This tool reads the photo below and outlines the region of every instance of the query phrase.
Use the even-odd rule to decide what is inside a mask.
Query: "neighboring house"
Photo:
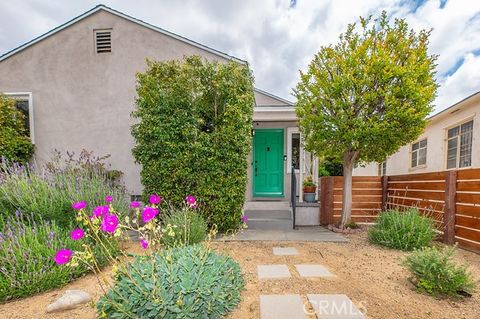
[[[187,55],[199,55],[209,60],[246,62],[134,18],[105,6],[99,5],[72,20],[5,54],[0,57],[0,91],[17,99],[20,107],[29,119],[30,136],[35,146],[35,159],[38,164],[43,164],[51,157],[53,149],[76,151],[83,149],[92,150],[98,155],[112,154],[108,160],[111,168],[122,171],[125,185],[132,195],[141,194],[140,167],[134,161],[131,151],[135,143],[129,131],[133,121],[130,115],[135,106],[136,72],[145,70],[145,59],[163,60],[180,59]],[[292,103],[263,91],[255,89],[254,125],[253,148],[251,156],[251,165],[248,171],[249,183],[246,192],[248,201],[264,200],[286,202],[290,201],[290,187],[292,163],[300,184],[306,174],[317,174],[316,161],[304,151],[301,145],[296,116]],[[316,168],[308,170],[311,165]]]
[[[363,167],[358,165],[354,170],[354,175],[358,176],[367,175],[394,175],[416,173],[431,172],[457,169],[476,168],[480,167],[480,91],[458,102],[428,119],[427,127],[417,140],[400,148],[398,152],[389,157],[384,163],[371,163]]]

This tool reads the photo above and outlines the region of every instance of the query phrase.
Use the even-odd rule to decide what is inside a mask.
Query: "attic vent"
[[[111,51],[111,30],[96,30],[95,33],[95,39],[96,53],[110,53]]]

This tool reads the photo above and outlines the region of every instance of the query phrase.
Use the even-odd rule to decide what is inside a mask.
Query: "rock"
[[[89,293],[81,290],[67,290],[63,295],[51,304],[47,306],[46,311],[47,313],[60,311],[72,309],[80,305],[88,302],[92,299]]]

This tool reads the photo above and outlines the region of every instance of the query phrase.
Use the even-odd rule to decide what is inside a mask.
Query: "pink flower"
[[[105,202],[110,203],[113,201],[113,197],[111,196],[106,196],[105,198]]]
[[[72,240],[78,240],[84,237],[84,232],[81,228],[77,228],[75,229],[71,232],[71,236]]]
[[[93,210],[93,214],[91,219],[92,219],[103,216],[109,212],[109,206],[105,206],[107,205],[103,206],[98,206]]]
[[[61,265],[66,263],[70,261],[71,258],[73,253],[71,250],[65,249],[60,249],[56,254],[54,259],[57,264]]]
[[[145,249],[147,249],[149,245],[147,241],[145,239],[141,239],[140,243],[142,248]]]
[[[140,206],[140,202],[136,201],[132,201],[130,204],[130,207],[133,208],[138,208]]]
[[[149,202],[152,204],[159,204],[161,201],[161,197],[155,194],[152,194],[149,199]]]
[[[153,219],[159,212],[158,210],[152,207],[145,207],[143,210],[142,215],[142,219],[144,223],[146,223]]]
[[[76,210],[81,210],[85,208],[86,206],[86,202],[82,201],[78,202],[76,202],[72,204],[72,208]]]
[[[101,223],[101,228],[104,232],[113,233],[114,233],[118,225],[118,219],[116,215],[114,214],[106,214],[103,218],[102,225]]]
[[[196,202],[196,198],[194,196],[190,195],[189,194],[186,198],[186,202],[188,206],[192,208],[196,208],[197,204]]]
[[[244,215],[242,215],[241,218],[242,222],[245,223],[248,221],[248,216]]]

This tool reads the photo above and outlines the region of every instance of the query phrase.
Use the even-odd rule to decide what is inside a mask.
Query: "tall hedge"
[[[0,161],[4,158],[9,161],[13,161],[23,163],[27,162],[33,154],[34,147],[30,139],[27,134],[27,130],[24,125],[24,116],[21,111],[17,109],[14,100],[0,93]]]
[[[136,142],[133,152],[135,159],[142,166],[141,179],[144,189],[144,196],[153,193],[161,194],[168,203],[175,204],[181,203],[189,193],[199,198],[199,209],[206,217],[210,224],[215,224],[223,231],[236,228],[239,224],[246,191],[248,156],[251,146],[251,134],[254,100],[252,75],[248,67],[235,62],[211,62],[196,56],[189,56],[180,61],[147,61],[147,71],[137,74],[137,92],[136,109],[131,115],[139,121],[132,128],[132,134]]]

